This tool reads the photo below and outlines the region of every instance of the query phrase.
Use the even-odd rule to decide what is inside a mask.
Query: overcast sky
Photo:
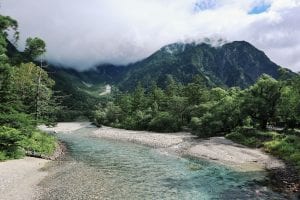
[[[21,50],[24,46],[24,42],[27,37],[40,37],[47,42],[47,59],[52,62],[65,65],[79,69],[86,69],[100,63],[127,64],[145,58],[165,45],[180,41],[200,41],[205,37],[223,38],[229,41],[240,40],[246,40],[265,52],[273,61],[282,66],[300,72],[300,0],[0,0],[1,4],[0,12],[5,15],[9,15],[18,20],[21,37],[18,45]]]

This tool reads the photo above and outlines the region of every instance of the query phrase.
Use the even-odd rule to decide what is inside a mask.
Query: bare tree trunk
[[[39,72],[38,81],[36,94],[35,105],[35,120],[37,121],[39,117],[39,103],[40,93],[41,77],[42,71],[43,70],[39,69]]]

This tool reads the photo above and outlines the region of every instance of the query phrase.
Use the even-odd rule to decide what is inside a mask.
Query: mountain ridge
[[[172,75],[175,80],[184,84],[191,82],[195,75],[201,75],[209,86],[233,87],[238,87],[245,88],[251,85],[263,74],[268,74],[276,79],[279,78],[279,72],[280,66],[271,61],[265,53],[246,41],[235,41],[216,46],[206,43],[175,43],[167,45],[161,48],[148,57],[137,62],[126,66],[118,66],[110,64],[100,65],[88,70],[80,72],[73,69],[58,69],[77,77],[83,81],[93,83],[112,84],[117,86],[123,90],[131,90],[140,82],[145,88],[149,87],[154,80],[159,86],[164,87],[167,75]],[[289,75],[296,74],[288,69]]]

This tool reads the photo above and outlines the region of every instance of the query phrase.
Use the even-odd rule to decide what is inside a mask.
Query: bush
[[[100,127],[106,123],[106,112],[104,111],[98,110],[94,112],[94,117],[93,115],[94,121],[93,119],[94,124],[98,127]]]
[[[193,134],[194,134],[200,137],[209,137],[213,136],[222,135],[223,129],[223,122],[218,120],[216,120],[214,119],[212,114],[208,113],[205,113],[203,117],[199,118],[194,117],[191,121],[190,126],[192,129]]]
[[[11,128],[3,126],[4,127],[0,127],[0,160],[3,160],[13,158],[19,158],[23,156],[24,156],[25,153],[21,145],[21,141],[25,138],[21,133],[20,131],[13,128]]]
[[[29,130],[21,132],[21,131],[16,129],[3,126],[4,127],[0,127],[0,159],[1,161],[9,159],[16,159],[25,156],[25,151],[30,152],[39,155],[44,155],[49,156],[54,152],[57,143],[54,137],[36,130]]]
[[[31,136],[27,137],[20,142],[21,146],[27,151],[35,153],[42,155],[48,155],[46,156],[53,154],[54,151],[56,147],[56,140],[54,137],[42,132],[38,131],[33,131],[35,132],[32,132]]]
[[[134,127],[132,127],[133,129],[140,130],[147,130],[152,119],[152,115],[142,111],[138,110],[139,111],[134,112],[134,123],[135,121]]]
[[[232,133],[226,135],[226,138],[238,143],[241,144],[252,147],[258,147],[262,145],[262,144],[258,139],[253,136],[252,137],[248,137],[240,132],[236,131],[235,131],[231,132]]]
[[[11,127],[17,129],[23,129],[24,127],[29,128],[34,128],[36,124],[35,123],[29,115],[22,113],[15,113],[5,114],[1,113],[0,116],[0,126],[4,126]]]
[[[273,140],[265,143],[264,146],[267,151],[274,155],[276,155],[282,158],[295,164],[298,170],[300,170],[300,137],[292,135],[288,135],[290,136],[278,137],[277,137]]]
[[[233,141],[247,146],[254,147],[263,147],[266,151],[287,161],[295,165],[300,174],[300,137],[295,135],[279,134],[275,132],[265,132],[256,130],[256,129],[244,127],[238,127],[231,133],[226,135],[226,139],[227,138]]]
[[[176,120],[170,113],[166,112],[159,112],[157,116],[152,119],[149,124],[149,129],[150,131],[165,132],[175,132],[180,130],[179,124],[178,124]]]
[[[270,141],[271,140],[279,134],[272,132],[263,132],[258,130],[254,128],[246,127],[238,127],[235,129],[230,133],[226,135],[226,138],[238,143],[248,146],[253,147],[262,147],[264,142],[266,141]]]
[[[0,150],[0,161],[3,161],[7,159],[6,154]]]

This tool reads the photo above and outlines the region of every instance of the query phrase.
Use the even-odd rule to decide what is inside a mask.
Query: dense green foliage
[[[47,135],[36,130],[36,125],[40,123],[52,124],[55,120],[55,116],[58,109],[58,102],[52,89],[54,81],[48,77],[47,71],[37,66],[32,62],[45,52],[45,44],[40,38],[27,39],[25,52],[18,52],[13,45],[8,39],[8,30],[15,30],[14,37],[16,41],[18,39],[17,22],[9,17],[0,16],[0,160],[14,158],[18,158],[24,156],[26,152],[33,152],[42,155],[51,154],[55,148],[56,144],[55,139]]]
[[[290,137],[299,142],[299,136],[295,135],[297,132],[288,133],[288,130],[293,130],[300,127],[300,103],[299,99],[300,91],[300,77],[296,76],[292,78],[284,80],[276,80],[267,75],[261,76],[255,84],[248,88],[243,90],[236,88],[223,89],[223,88],[209,88],[201,76],[195,76],[193,82],[185,85],[176,82],[172,76],[168,75],[164,90],[153,83],[149,89],[144,89],[140,83],[132,93],[116,93],[112,101],[103,102],[98,107],[94,114],[94,120],[97,125],[105,125],[128,129],[157,131],[162,132],[175,132],[184,129],[189,129],[192,133],[201,137],[221,136],[225,136],[236,141],[252,147],[264,147],[272,153],[281,155],[285,159],[293,162],[299,165],[299,145],[295,142],[288,142]],[[265,131],[274,127],[283,127],[283,133],[279,134]],[[291,152],[292,158],[288,159],[287,154]],[[289,149],[285,148],[290,145]]]
[[[0,161],[3,160],[10,158],[18,158],[22,157],[25,153],[21,147],[21,141],[25,138],[24,136],[20,131],[13,128],[9,128],[4,126],[1,126],[0,129]]]
[[[201,76],[196,76],[193,82],[186,85],[178,83],[169,75],[166,82],[166,88],[162,89],[153,83],[149,90],[145,90],[140,83],[133,93],[117,93],[112,101],[101,104],[96,114],[99,123],[108,124],[119,127],[131,129],[140,129],[159,130],[157,126],[172,124],[167,128],[161,128],[161,131],[171,130],[175,131],[180,129],[180,127],[190,127],[195,134],[206,136],[222,134],[230,132],[239,126],[250,126],[258,129],[263,130],[272,125],[283,126],[287,129],[299,126],[300,104],[298,100],[299,94],[299,77],[295,77],[287,81],[278,81],[267,75],[263,75],[253,86],[243,90],[236,88],[225,89],[219,88],[211,88],[207,87]]]
[[[20,130],[3,126],[0,126],[0,161],[13,158],[19,158],[23,156],[27,153],[31,155],[39,155],[37,156],[46,155],[51,155],[54,151],[56,147],[56,139],[53,137],[39,131],[35,130]]]

